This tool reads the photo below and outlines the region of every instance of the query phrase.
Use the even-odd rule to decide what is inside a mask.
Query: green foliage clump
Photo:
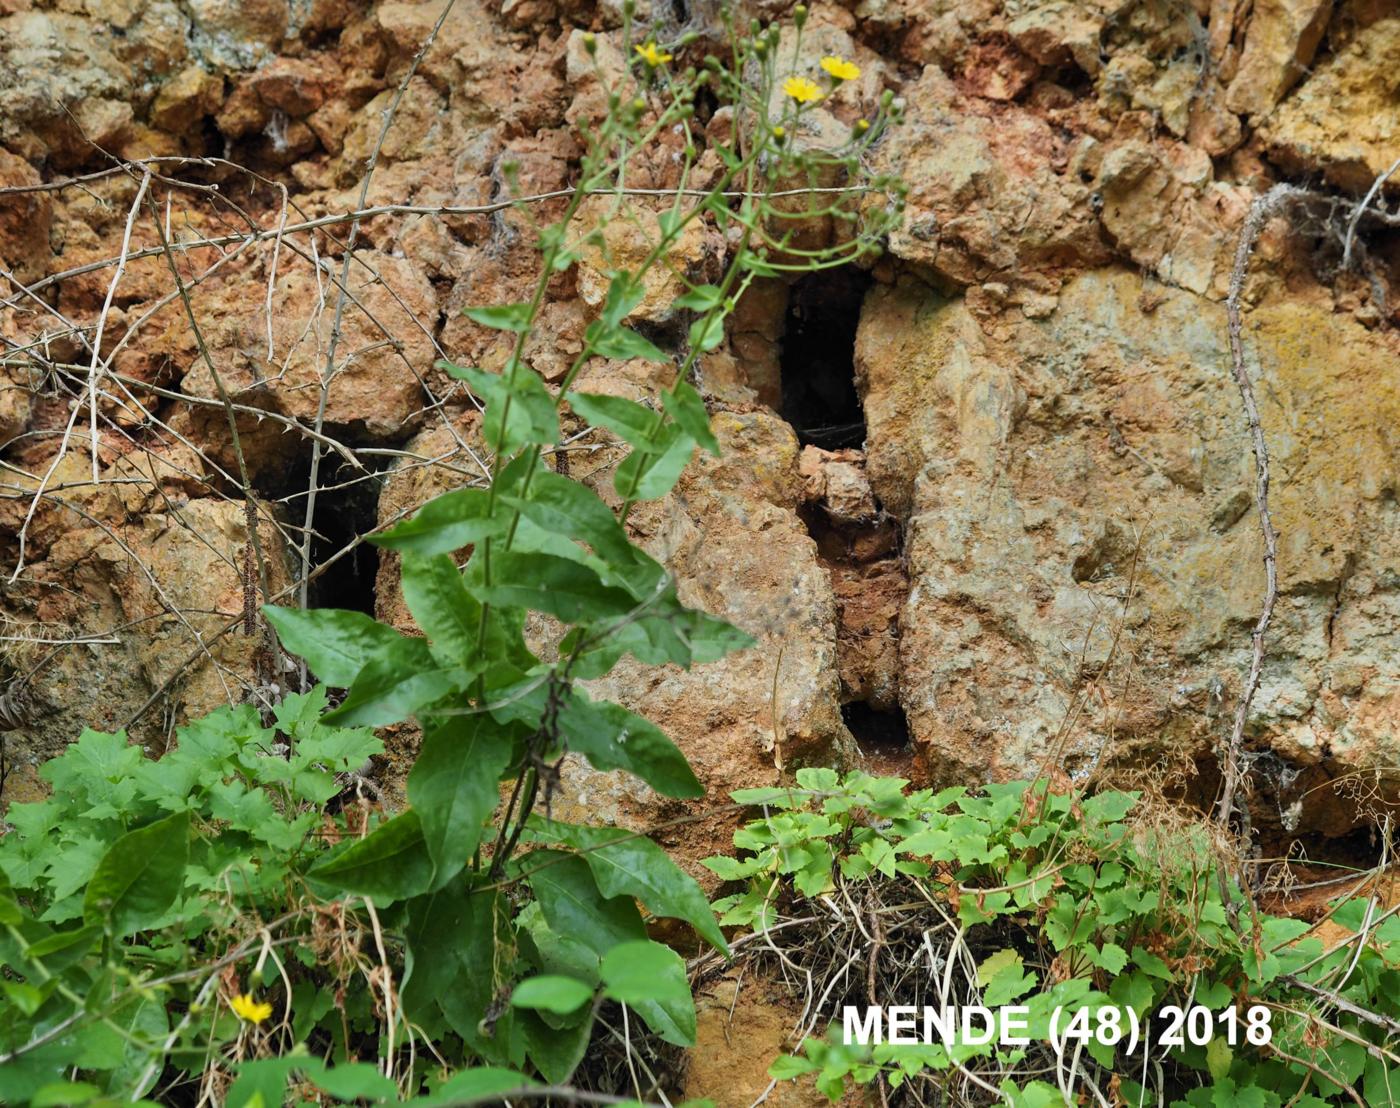
[[[800,1053],[777,1060],[771,1072],[778,1080],[808,1076],[834,1101],[854,1085],[910,1086],[923,1102],[1008,1103],[1031,1106],[1089,1103],[1214,1108],[1400,1104],[1400,917],[1352,894],[1334,903],[1332,918],[1357,937],[1326,949],[1308,922],[1256,912],[1221,872],[1206,824],[1157,811],[1150,819],[1137,793],[1109,791],[1085,797],[1050,792],[1044,781],[909,792],[904,780],[807,768],[797,772],[797,787],[742,790],[734,799],[766,810],[733,836],[738,855],[705,862],[719,876],[742,887],[714,903],[723,923],[765,932],[775,951],[802,949],[802,966],[829,974],[810,987],[821,998]],[[1025,1006],[1029,1046],[988,1043],[848,1044],[840,1022],[842,1006]],[[1168,1006],[1205,1013],[1173,1030]],[[1077,1013],[1086,1034],[1065,1039]],[[1144,1038],[1131,1044],[1129,1026],[1135,1018]]]
[[[350,833],[345,816],[325,813],[324,805],[343,790],[342,779],[383,748],[371,731],[324,725],[325,690],[287,696],[274,711],[275,726],[265,728],[251,706],[219,710],[178,730],[174,749],[156,761],[120,735],[88,731],[40,771],[54,792],[42,802],[11,805],[6,817],[11,829],[0,841],[0,957],[9,971],[0,982],[0,1101],[78,1103],[84,1091],[139,1098],[155,1088],[167,1058],[199,1059],[237,1043],[244,1024],[228,1005],[211,1002],[221,969],[246,955],[254,968],[234,972],[247,986],[273,975],[305,982],[285,1000],[295,1021],[312,1027],[311,982],[295,959],[314,961],[308,927],[271,938],[272,921],[299,918],[312,895],[303,874],[334,839]],[[79,1086],[70,1087],[60,1079],[74,1069],[84,1074]]]

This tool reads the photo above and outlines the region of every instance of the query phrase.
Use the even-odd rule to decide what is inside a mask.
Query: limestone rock
[[[995,105],[962,97],[956,86],[933,66],[905,93],[909,105],[907,123],[892,134],[878,159],[882,170],[899,170],[910,188],[903,224],[890,237],[890,250],[896,257],[927,266],[939,276],[962,285],[978,283],[992,274],[1029,269],[1040,271],[1103,263],[1110,253],[1101,238],[1088,184],[1067,171],[1069,150],[1040,116],[1016,105]]]
[[[269,57],[288,32],[290,12],[288,0],[189,0],[188,6],[192,19],[191,37],[196,53],[212,65],[232,69],[250,68]]]
[[[80,16],[57,12],[23,11],[0,18],[0,142],[28,159],[37,160],[47,157],[62,165],[76,165],[92,154],[88,138],[109,144],[132,118],[133,75],[131,69],[113,54],[111,36]],[[63,107],[70,106],[78,120],[77,127]]]
[[[1260,117],[1270,111],[1306,71],[1323,37],[1333,5],[1332,0],[1259,0],[1253,7],[1238,71],[1227,89],[1226,104],[1233,112]]]
[[[0,204],[0,262],[22,281],[34,281],[46,272],[51,254],[49,238],[53,217],[53,202],[50,193],[41,190],[7,196]],[[28,187],[41,183],[40,175],[24,160],[0,147],[0,188]]]
[[[1100,53],[1100,39],[1110,6],[1101,0],[1051,0],[1022,8],[1009,24],[1007,30],[1013,41],[1026,53],[1043,65],[1052,66],[1072,62],[1088,75],[1096,75],[1102,64]]]
[[[57,753],[86,727],[117,730],[157,691],[165,690],[132,731],[155,754],[164,748],[167,722],[179,722],[248,695],[255,672],[254,657],[262,638],[227,629],[244,609],[243,570],[248,538],[242,502],[191,498],[161,460],[130,458],[127,468],[104,469],[103,479],[128,478],[152,468],[166,495],[124,502],[143,511],[129,516],[118,489],[130,495],[131,485],[82,486],[87,456],[70,453],[52,483],[66,490],[47,500],[33,522],[35,541],[23,582],[6,590],[0,613],[8,634],[38,638],[78,637],[105,640],[59,650],[34,679],[36,706],[29,726],[10,737],[35,761]],[[284,544],[267,505],[262,504],[259,534],[266,555],[270,590],[275,594],[289,583]],[[8,545],[27,505],[7,500],[0,530]]]
[[[1309,173],[1320,172],[1334,185],[1357,192],[1364,191],[1400,157],[1400,69],[1394,62],[1400,50],[1400,17],[1378,21],[1359,33],[1347,47],[1317,67],[1316,71],[1276,110],[1260,129],[1272,156],[1291,171]]]
[[[989,335],[967,309],[912,282],[870,292],[857,349],[871,442],[870,475],[883,504],[906,518],[911,591],[903,614],[901,699],[928,767],[938,780],[1023,776],[1060,765],[1081,776],[1102,765],[1161,756],[1164,750],[1197,757],[1220,735],[1247,662],[1248,632],[1262,601],[1260,542],[1250,500],[1252,457],[1228,369],[1223,308],[1189,293],[1163,289],[1147,300],[1140,278],[1108,269],[1085,274],[1064,287],[1054,314]],[[1390,736],[1400,671],[1390,651],[1375,649],[1400,626],[1400,593],[1394,588],[1394,493],[1400,472],[1387,438],[1400,412],[1389,372],[1397,342],[1332,313],[1329,302],[1267,301],[1248,316],[1246,340],[1274,468],[1273,515],[1281,534],[1281,599],[1254,719],[1259,737],[1315,783],[1352,771],[1394,780],[1400,756]]]
[[[1202,149],[1176,144],[1159,147],[1131,139],[1103,154],[1098,176],[1104,228],[1125,253],[1164,282],[1185,288],[1198,294],[1223,296],[1225,279],[1233,259],[1237,231],[1251,200],[1240,189],[1213,181],[1211,161]]]
[[[218,110],[223,100],[223,78],[196,65],[187,67],[160,87],[151,108],[150,121],[153,126],[172,132],[180,132],[193,126],[199,121]]]
[[[426,279],[405,259],[359,250],[349,270],[350,297],[346,303],[324,417],[330,425],[360,425],[371,438],[403,441],[416,428],[425,400],[419,375],[429,371],[436,356],[431,332],[437,317],[437,301]],[[336,308],[336,289],[325,272],[318,277],[300,259],[286,258],[273,290],[272,347],[269,357],[265,301],[261,291],[249,297],[246,286],[237,283],[195,301],[203,332],[226,388],[240,402],[277,411],[313,424],[317,417],[320,389]],[[184,372],[182,389],[195,397],[218,398],[218,389],[202,357],[196,357]],[[334,258],[328,263],[338,279],[341,261]]]

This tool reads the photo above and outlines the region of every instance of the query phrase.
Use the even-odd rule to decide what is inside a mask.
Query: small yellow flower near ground
[[[812,81],[804,77],[793,76],[786,79],[782,86],[782,91],[788,96],[799,103],[813,102],[822,99],[822,94],[818,86]]]
[[[836,82],[857,79],[861,74],[861,69],[853,62],[834,56],[824,56],[820,61],[821,68]]]
[[[656,68],[667,62],[671,61],[673,56],[668,53],[661,52],[657,47],[654,41],[649,41],[644,45],[637,45],[633,47],[637,53],[650,68]]]
[[[857,120],[854,126],[857,133],[863,133],[869,129],[870,125],[869,121],[863,118]]]
[[[267,1019],[272,1015],[273,1007],[271,1003],[265,1002],[257,1002],[248,994],[240,994],[231,999],[230,1004],[232,1009],[239,1018],[254,1024],[259,1024]]]

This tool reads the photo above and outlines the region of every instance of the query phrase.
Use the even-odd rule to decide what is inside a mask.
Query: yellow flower
[[[821,68],[837,83],[848,80],[854,80],[860,76],[861,70],[855,63],[835,56],[824,56],[820,61]]]
[[[257,1002],[248,994],[241,994],[234,997],[230,1002],[231,1009],[242,1019],[254,1024],[258,1024],[268,1019],[274,1010],[272,1004],[267,1002]]]
[[[637,45],[633,48],[650,68],[656,68],[672,59],[672,55],[668,53],[662,53],[657,47],[654,41],[649,41],[644,45]]]
[[[813,102],[822,99],[822,93],[816,84],[807,78],[794,76],[786,79],[782,86],[782,91],[788,96],[799,103]]]

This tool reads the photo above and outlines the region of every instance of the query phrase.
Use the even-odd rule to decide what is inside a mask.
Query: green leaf
[[[1003,1006],[1026,993],[1037,985],[1035,974],[1026,972],[1020,953],[1008,948],[997,952],[978,965],[978,984],[985,989],[983,1003],[990,1008]]]
[[[546,531],[588,544],[599,557],[616,567],[635,570],[639,563],[624,530],[606,504],[591,489],[579,482],[552,472],[542,471],[535,474],[525,495],[503,496],[502,500]]]
[[[29,1100],[29,1108],[69,1108],[91,1102],[102,1094],[102,1090],[92,1084],[81,1082],[59,1082],[41,1087]]]
[[[473,671],[459,666],[440,666],[434,659],[426,640],[401,636],[396,641],[369,660],[354,680],[343,703],[323,718],[342,726],[385,726],[402,721],[449,695],[465,690],[475,675]]]
[[[109,787],[129,777],[144,762],[140,748],[129,743],[125,732],[110,734],[85,728],[76,742],[67,747],[62,754],[44,764],[39,775],[50,783],[58,796],[85,797],[91,804],[114,796]]]
[[[602,958],[601,975],[608,995],[634,1008],[654,1031],[666,1041],[685,1047],[693,1046],[695,1040],[696,1016],[683,959],[674,951],[656,942],[645,940],[619,944]]]
[[[694,321],[689,329],[688,338],[690,346],[703,352],[710,352],[719,346],[724,340],[724,314],[716,312],[704,316]]]
[[[523,1011],[519,1013],[530,1059],[545,1079],[556,1085],[566,1084],[582,1060],[591,1037],[592,1019],[582,1019],[572,1025],[558,1026],[546,1021],[536,1012]]]
[[[1086,820],[1112,823],[1121,821],[1137,802],[1141,794],[1137,792],[1108,791],[1085,799],[1080,803]]]
[[[426,727],[419,756],[407,778],[407,796],[419,816],[426,848],[438,868],[437,881],[459,871],[471,857],[482,837],[484,822],[499,801],[497,782],[512,760],[513,736],[490,716],[485,714],[445,717]]]
[[[821,1069],[820,1065],[804,1057],[789,1055],[781,1055],[770,1066],[767,1072],[770,1077],[779,1081],[792,1080]]]
[[[719,444],[710,427],[710,418],[700,394],[685,379],[677,381],[671,390],[662,394],[663,405],[682,430],[716,458],[720,455]]]
[[[619,944],[603,957],[600,968],[601,978],[609,997],[628,1004],[649,1000],[690,1002],[691,993],[683,960],[673,949],[651,940],[644,940]]]
[[[140,1041],[155,1044],[162,1043],[168,1035],[170,1027],[163,999],[155,994],[137,998],[114,1013],[111,1020],[131,1038],[124,1039],[123,1061],[106,1075],[106,1084],[109,1092],[126,1100],[137,1100],[153,1089],[163,1070],[163,1058],[141,1045]]]
[[[431,641],[435,658],[468,667],[478,655],[481,607],[466,587],[461,572],[448,554],[427,557],[405,552],[402,560],[401,585],[404,598],[418,626]]]
[[[372,1064],[346,1062],[333,1066],[327,1066],[318,1061],[314,1062],[305,1062],[302,1067],[308,1080],[325,1092],[343,1101],[369,1100],[379,1102],[398,1103],[398,1089],[394,1082],[384,1075]]]
[[[418,895],[427,890],[433,879],[435,867],[426,847],[419,814],[415,809],[410,809],[378,826],[366,836],[346,848],[324,857],[309,869],[307,876],[338,891],[373,897],[377,901],[388,902]]]
[[[645,298],[645,285],[627,271],[619,271],[612,276],[600,320],[609,328],[618,326]]]
[[[1117,944],[1109,942],[1104,944],[1097,952],[1091,946],[1086,950],[1090,958],[1096,966],[1115,976],[1123,970],[1128,960],[1128,954],[1122,947]]]
[[[238,1076],[227,1094],[225,1102],[226,1108],[272,1108],[283,1104],[287,1079],[291,1071],[307,1059],[294,1056],[283,1056],[243,1062],[237,1066]]]
[[[84,919],[91,924],[104,924],[116,936],[125,936],[155,924],[169,910],[182,888],[189,850],[189,814],[181,812],[120,836],[107,851],[88,884],[84,900]]]
[[[655,448],[662,421],[658,413],[634,401],[622,397],[599,394],[571,392],[566,395],[571,408],[591,425],[604,428],[632,446],[644,449]]]
[[[636,449],[618,466],[614,479],[614,486],[620,495],[627,499],[649,500],[664,497],[675,484],[690,461],[695,447],[695,441],[675,425],[667,425],[666,445],[660,453],[651,453]]]
[[[533,837],[545,842],[574,847],[587,864],[601,893],[608,897],[630,896],[641,901],[654,915],[685,920],[703,938],[721,952],[727,953],[728,948],[710,907],[698,883],[677,866],[667,853],[649,839],[615,828],[578,825],[540,819],[531,821],[530,831]]]
[[[517,1072],[499,1067],[481,1066],[462,1070],[449,1079],[435,1094],[422,1100],[423,1105],[427,1105],[484,1099],[495,1095],[536,1085],[537,1082]],[[416,1100],[410,1103],[419,1104]]]
[[[557,975],[540,975],[523,981],[514,988],[509,1001],[515,1008],[540,1009],[560,1014],[570,1014],[591,1001],[594,995],[592,987],[575,978]]]
[[[555,400],[537,373],[520,363],[514,361],[503,374],[491,373],[476,368],[464,368],[452,374],[466,380],[474,392],[485,402],[486,409],[481,431],[485,441],[503,454],[511,454],[524,444],[553,444],[560,435]]]
[[[693,288],[673,302],[674,307],[697,311],[708,311],[719,306],[723,303],[724,296],[723,291],[718,287],[707,283]]]
[[[322,682],[335,687],[349,687],[371,656],[404,637],[392,628],[377,622],[364,612],[332,609],[303,610],[265,605],[261,611],[275,630],[284,648],[303,659]]]
[[[539,553],[500,552],[493,555],[491,562],[493,585],[470,585],[474,594],[484,603],[546,612],[570,623],[623,617],[637,605],[635,599],[622,590],[604,585],[595,570],[578,562],[554,555]]]
[[[1213,1080],[1220,1082],[1228,1076],[1233,1059],[1233,1052],[1224,1036],[1211,1038],[1207,1043],[1205,1052],[1207,1068]]]
[[[705,792],[683,754],[657,726],[647,719],[611,702],[593,702],[580,690],[572,689],[559,714],[558,720],[568,749],[585,756],[596,769],[606,771],[621,769],[634,774],[663,795],[679,798],[698,798]]]
[[[463,314],[475,322],[484,326],[519,334],[529,331],[531,316],[531,305],[527,303],[513,303],[511,304],[464,308]]]
[[[670,357],[651,342],[636,332],[619,325],[610,327],[601,319],[590,324],[585,333],[585,342],[596,353],[607,358],[621,360],[640,359],[652,362],[668,362]]]
[[[630,897],[622,896],[607,898],[600,892],[588,866],[582,858],[559,851],[543,849],[531,852],[523,864],[531,888],[551,929],[582,943],[601,957],[619,943],[645,939],[645,932],[640,915]]]
[[[370,541],[380,546],[426,557],[449,553],[505,532],[505,519],[491,514],[491,499],[486,489],[466,488],[444,493],[427,502],[411,517],[400,522],[390,529],[370,537]]]

